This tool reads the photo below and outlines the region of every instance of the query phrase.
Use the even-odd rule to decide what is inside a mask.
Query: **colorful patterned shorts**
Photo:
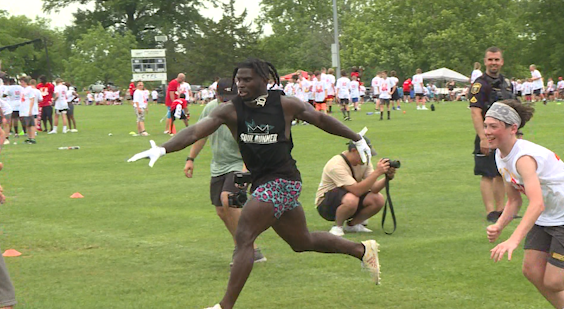
[[[291,210],[298,206],[302,206],[298,200],[302,187],[301,181],[291,181],[279,178],[268,182],[256,188],[252,195],[255,198],[263,202],[270,202],[274,204],[274,215],[278,220],[284,212]]]

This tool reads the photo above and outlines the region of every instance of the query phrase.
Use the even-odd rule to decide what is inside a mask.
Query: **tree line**
[[[168,1],[146,0],[95,0],[93,8],[81,8],[74,14],[76,22],[64,29],[50,29],[48,20],[15,16],[0,10],[0,47],[40,38],[48,46],[50,66],[41,42],[0,51],[2,70],[11,75],[30,74],[33,78],[41,75],[60,76],[81,87],[100,81],[104,83],[112,82],[123,87],[128,84],[131,77],[130,49],[163,47],[167,50],[168,79],[180,72],[185,72],[190,83],[208,85],[218,76],[231,76],[236,63],[250,56],[258,57],[272,62],[283,75],[297,70],[313,70],[331,66],[331,45],[333,41],[332,0],[261,0],[261,16],[252,22],[247,21],[247,11],[237,14],[234,0],[176,0]],[[384,69],[397,71],[400,77],[411,76],[418,67],[425,71],[446,66],[469,76],[474,62],[482,62],[484,50],[490,46],[497,46],[504,50],[505,65],[503,70],[507,76],[529,77],[528,66],[534,62],[545,76],[557,77],[564,74],[564,42],[559,35],[564,26],[564,0],[478,0],[474,1],[360,0],[337,0],[340,29],[340,54],[342,67],[363,66],[368,80],[377,72]],[[45,0],[43,9],[49,12],[73,3],[85,4],[85,0]],[[222,14],[214,19],[203,17],[199,11],[208,6],[222,7]],[[166,35],[167,41],[161,44],[155,41],[157,35]],[[266,36],[263,30],[267,26],[272,27],[272,33]]]

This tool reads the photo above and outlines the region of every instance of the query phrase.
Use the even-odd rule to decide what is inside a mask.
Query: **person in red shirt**
[[[40,82],[41,83],[37,85],[37,89],[42,93],[43,101],[39,102],[39,109],[40,119],[37,120],[36,126],[38,131],[43,131],[41,126],[41,122],[43,122],[44,131],[49,132],[53,130],[53,121],[52,117],[53,111],[52,102],[54,91],[54,86],[52,83],[48,82],[45,76],[41,75],[39,78]],[[48,131],[47,125],[49,121],[50,128]]]
[[[174,121],[177,119],[181,119],[183,120],[186,127],[188,127],[189,126],[188,121],[190,117],[188,110],[187,104],[187,100],[185,98],[185,94],[181,93],[179,98],[173,101],[170,107],[171,119],[171,125],[169,129],[170,132],[173,132],[172,127],[173,129]]]
[[[403,83],[403,101],[407,103],[407,102],[411,102],[411,99],[410,94],[412,86],[412,82],[411,78],[407,78]]]
[[[133,95],[136,89],[136,88],[135,84],[133,80],[131,80],[131,82],[129,86],[129,91],[132,101],[133,99]]]
[[[183,73],[179,73],[176,79],[170,81],[166,91],[165,104],[167,107],[167,122],[165,134],[169,134],[172,133],[171,127],[172,129],[171,111],[170,106],[171,108],[172,103],[175,99],[179,98],[178,89],[181,83],[185,81],[185,76]]]

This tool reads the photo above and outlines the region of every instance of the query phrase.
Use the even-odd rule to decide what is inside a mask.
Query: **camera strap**
[[[386,174],[386,180],[385,185],[387,198],[386,199],[382,216],[382,223],[381,223],[383,231],[388,235],[392,235],[396,230],[397,225],[395,213],[393,206],[393,204],[389,190],[389,180],[390,180]],[[393,223],[393,229],[391,232],[387,232],[384,227],[385,222],[387,214],[388,205],[388,201],[389,203],[390,213],[392,217]]]
[[[351,171],[352,177],[356,179],[354,175],[354,171],[352,166],[350,162],[345,155],[341,153],[342,154],[340,154],[343,159],[346,163],[350,169]]]

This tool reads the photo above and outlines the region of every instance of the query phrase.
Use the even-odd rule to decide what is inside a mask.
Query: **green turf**
[[[23,138],[2,150],[2,185],[9,200],[1,206],[0,245],[3,250],[13,248],[23,253],[22,257],[6,258],[21,308],[203,308],[217,303],[225,291],[233,247],[231,238],[208,200],[210,148],[205,148],[197,159],[194,179],[187,179],[182,173],[187,150],[162,157],[152,169],[145,162],[125,163],[130,156],[149,147],[149,138],[161,143],[168,139],[160,120],[165,110],[163,106],[152,106],[147,118],[148,137],[132,137],[128,133],[135,130],[135,116],[130,106],[77,106],[76,113],[80,132],[54,135],[39,134],[36,145],[23,145]],[[391,185],[398,219],[398,231],[392,236],[385,235],[379,227],[380,214],[369,222],[374,234],[344,236],[355,241],[373,238],[381,243],[382,286],[374,286],[356,259],[345,256],[310,253],[296,254],[269,229],[256,241],[269,261],[255,266],[235,308],[547,308],[548,304],[521,274],[522,247],[516,252],[514,260],[495,264],[488,259],[492,245],[487,242],[485,214],[479,191],[479,178],[473,175],[473,129],[466,103],[438,103],[436,111],[417,111],[412,103],[403,105],[405,112],[393,111],[391,121],[379,121],[376,115],[365,115],[374,107],[366,105],[362,112],[353,113],[350,127],[358,131],[365,125],[379,156],[401,159],[402,165]],[[329,230],[331,223],[323,220],[312,205],[324,162],[345,149],[345,140],[325,133],[313,127],[300,125],[292,129],[295,146],[293,154],[302,173],[305,187],[301,197],[310,230]],[[564,107],[551,103],[547,106],[537,105],[537,114],[524,130],[526,138],[550,148],[560,155],[564,154],[562,122]],[[192,118],[197,119],[202,107],[191,107]],[[57,150],[61,146],[80,146],[81,150]],[[73,192],[83,193],[84,199],[69,199]],[[511,231],[505,231],[501,239],[506,239]]]

